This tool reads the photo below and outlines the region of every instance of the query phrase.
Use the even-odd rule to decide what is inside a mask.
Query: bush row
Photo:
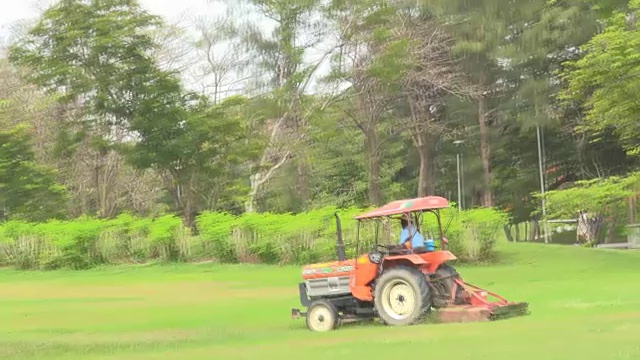
[[[0,225],[0,265],[24,269],[55,269],[62,268],[85,269],[99,265],[152,262],[150,261],[177,262],[215,261],[229,263],[299,264],[335,259],[336,254],[336,223],[334,214],[338,212],[342,220],[343,236],[348,257],[371,249],[377,235],[380,243],[396,243],[400,232],[399,223],[363,223],[358,230],[354,216],[366,209],[346,209],[324,208],[300,214],[247,214],[236,216],[224,213],[204,213],[197,218],[198,235],[193,235],[177,216],[168,215],[152,219],[136,218],[126,214],[110,220],[80,218],[73,221],[54,221],[36,224],[12,221]],[[442,212],[442,220],[449,242],[449,249],[463,261],[484,261],[493,258],[495,242],[507,220],[506,215],[493,209],[479,209],[459,212],[453,208]],[[432,214],[424,213],[422,233],[437,240],[437,222]],[[361,240],[357,246],[355,239],[359,230]]]

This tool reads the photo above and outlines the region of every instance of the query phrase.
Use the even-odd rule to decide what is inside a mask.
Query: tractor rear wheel
[[[443,264],[438,267],[435,273],[437,280],[442,286],[440,297],[442,304],[437,304],[440,306],[445,306],[449,303],[455,284],[455,280],[460,278],[460,277],[456,270],[451,266],[447,264]],[[461,286],[457,286],[455,295],[454,300],[454,304],[461,304],[463,293],[464,295],[464,290]]]
[[[335,306],[330,301],[323,299],[319,299],[312,302],[307,310],[306,319],[307,328],[312,331],[325,332],[333,330],[338,325],[338,312]]]
[[[378,280],[375,290],[374,299],[374,305],[379,317],[385,324],[395,326],[404,326],[417,323],[422,317],[431,307],[430,291],[425,277],[423,273],[416,269],[408,267],[400,266],[391,269],[383,273]]]

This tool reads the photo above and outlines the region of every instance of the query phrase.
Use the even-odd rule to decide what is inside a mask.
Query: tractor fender
[[[423,265],[428,263],[420,256],[416,254],[408,254],[406,255],[399,255],[389,256],[384,259],[384,262],[396,261],[401,260],[409,261],[415,265]]]

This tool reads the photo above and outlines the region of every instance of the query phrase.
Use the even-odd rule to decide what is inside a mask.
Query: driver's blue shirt
[[[401,231],[399,243],[403,244],[406,239],[410,237],[409,236],[413,235],[411,242],[412,248],[420,247],[425,245],[424,244],[425,238],[418,232],[413,228],[410,226],[408,226]],[[411,233],[408,231],[411,230]]]

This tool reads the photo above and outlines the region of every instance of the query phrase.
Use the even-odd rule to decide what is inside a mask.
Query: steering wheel
[[[403,245],[395,244],[377,244],[374,251],[377,251],[386,256],[392,253],[402,253],[406,251],[407,250]]]
[[[383,244],[376,244],[374,250],[383,251],[387,251],[388,249],[387,245]]]

